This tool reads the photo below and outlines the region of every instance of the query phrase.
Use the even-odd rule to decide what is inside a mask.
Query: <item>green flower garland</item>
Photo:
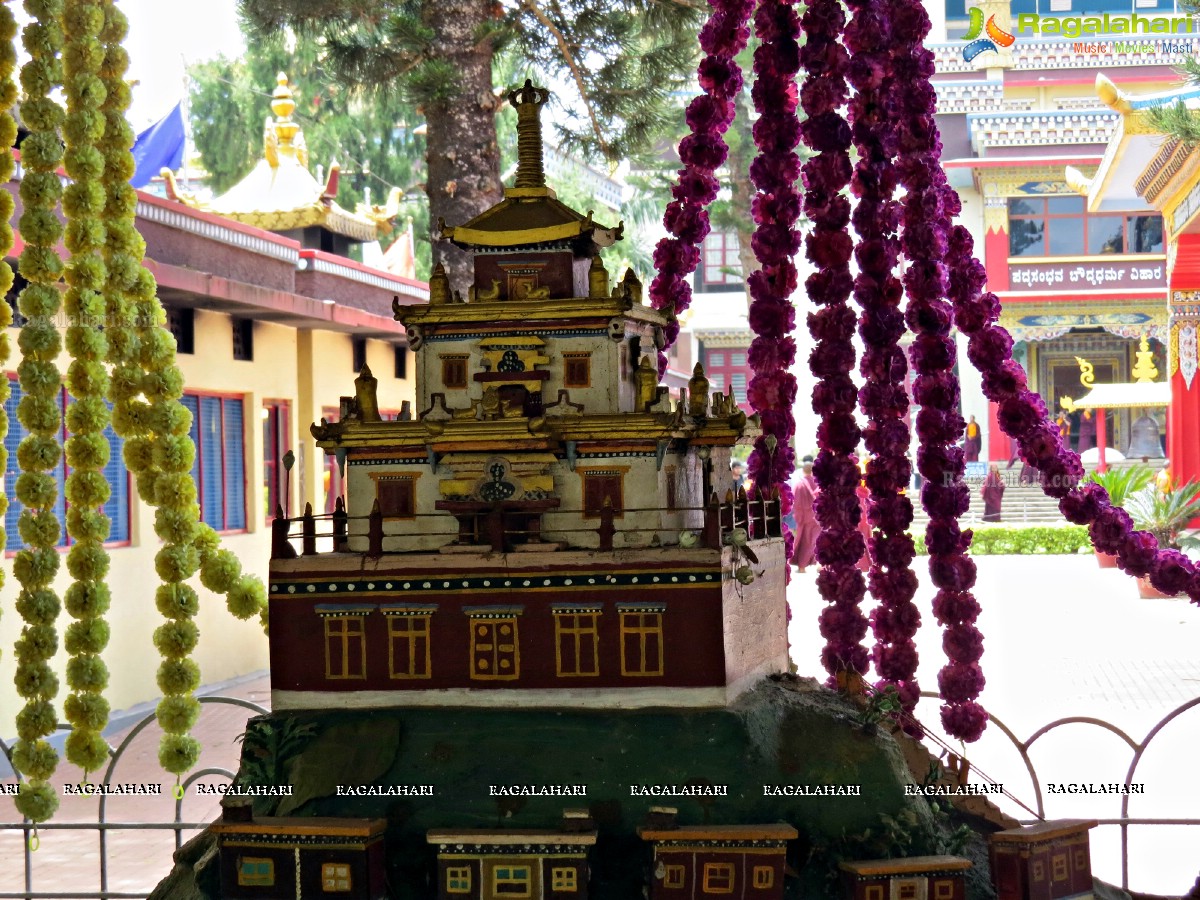
[[[8,0],[0,4],[0,179],[6,184],[13,176],[14,164],[11,148],[16,143],[17,125],[11,111],[17,101],[17,87],[13,77],[17,60],[15,43],[17,24]],[[11,194],[0,190],[0,289],[6,296],[13,283],[13,271],[5,259],[15,243],[11,222],[15,207]],[[5,405],[11,395],[8,377],[0,377],[0,471],[7,471],[8,455],[4,442],[9,430],[9,421]],[[11,350],[7,328],[12,325],[13,317],[8,303],[0,303],[0,370],[6,369]],[[0,545],[7,546],[7,536],[4,526],[4,517],[8,507],[8,500],[0,487]],[[0,589],[4,587],[5,571],[0,567]]]
[[[17,717],[18,740],[13,753],[13,765],[28,778],[15,801],[19,811],[35,823],[47,820],[57,807],[58,797],[48,781],[58,765],[57,752],[44,738],[55,732],[57,720],[53,701],[58,691],[58,679],[49,664],[59,645],[55,626],[61,602],[51,586],[58,569],[60,528],[54,509],[58,491],[54,474],[61,461],[60,375],[55,361],[62,345],[55,321],[60,309],[59,283],[63,268],[55,248],[63,230],[55,214],[62,191],[57,171],[62,155],[59,133],[64,114],[50,96],[62,80],[58,56],[63,44],[60,0],[26,0],[25,7],[34,20],[23,31],[24,46],[30,57],[19,73],[26,100],[21,105],[21,119],[30,132],[22,145],[23,176],[19,190],[24,209],[18,224],[25,244],[18,266],[28,283],[19,296],[20,311],[28,320],[18,339],[23,358],[18,370],[23,396],[18,407],[18,417],[29,433],[19,445],[16,493],[23,507],[18,526],[25,547],[17,553],[13,568],[21,587],[16,606],[26,624],[15,648],[18,660],[15,684],[26,704]]]
[[[104,767],[109,749],[102,735],[109,711],[103,692],[108,684],[109,672],[100,655],[109,641],[109,625],[103,617],[112,599],[105,581],[110,559],[104,547],[112,523],[102,510],[112,491],[104,473],[110,450],[104,431],[110,420],[104,400],[108,386],[106,333],[99,327],[105,320],[106,267],[100,253],[105,245],[105,195],[101,183],[105,161],[96,145],[104,136],[106,121],[100,109],[106,93],[99,74],[105,51],[97,38],[105,20],[98,0],[66,0],[62,21],[66,40],[63,56],[67,113],[63,130],[66,148],[63,162],[71,183],[64,189],[63,208],[66,219],[65,244],[71,255],[66,270],[65,310],[68,317],[66,344],[72,358],[65,381],[74,401],[67,413],[66,459],[71,470],[64,488],[68,503],[67,530],[73,541],[65,562],[74,580],[64,597],[67,611],[75,619],[66,632],[65,644],[70,656],[66,676],[73,692],[63,708],[72,728],[66,744],[67,758],[87,773]]]
[[[157,709],[158,722],[165,732],[158,755],[165,770],[181,775],[197,763],[200,744],[188,734],[199,715],[199,704],[192,695],[200,681],[200,669],[190,657],[200,636],[193,619],[198,611],[198,596],[186,581],[199,570],[204,587],[226,596],[228,609],[240,619],[266,613],[266,593],[260,578],[244,574],[235,555],[219,548],[219,537],[209,526],[201,524],[196,486],[190,474],[196,451],[190,437],[191,414],[181,403],[183,380],[152,275],[142,266],[145,244],[134,228],[136,193],[127,185],[133,164],[128,149],[132,142],[123,116],[130,96],[122,77],[128,60],[120,46],[127,27],[125,17],[110,0],[103,0],[106,58],[100,73],[108,94],[103,108],[113,135],[106,134],[101,144],[105,160],[109,318],[117,326],[110,329],[109,362],[114,366],[109,395],[114,402],[113,425],[125,439],[126,466],[135,474],[140,495],[156,507],[155,533],[165,542],[156,557],[156,569],[163,582],[156,595],[157,607],[168,621],[155,631],[154,641],[163,658],[157,680],[164,697]]]

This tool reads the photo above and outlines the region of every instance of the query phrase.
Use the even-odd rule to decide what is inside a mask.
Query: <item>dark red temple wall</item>
[[[646,589],[640,593],[627,587],[593,591],[461,592],[422,592],[421,596],[405,595],[273,597],[271,603],[272,625],[270,639],[273,689],[279,690],[334,691],[381,690],[422,690],[448,688],[502,689],[685,686],[720,686],[725,682],[720,586]],[[351,602],[374,604],[406,601],[438,604],[430,623],[431,678],[390,679],[388,621],[377,608],[364,617],[367,651],[366,678],[328,680],[325,676],[325,622],[315,611],[317,604]],[[517,605],[525,607],[516,620],[520,653],[518,679],[489,680],[471,679],[471,627],[479,621],[464,614],[464,606]],[[558,602],[603,604],[599,622],[599,675],[558,677],[557,673],[555,620],[550,604]],[[621,616],[616,604],[628,601],[656,601],[667,605],[663,616],[663,675],[621,676]]]

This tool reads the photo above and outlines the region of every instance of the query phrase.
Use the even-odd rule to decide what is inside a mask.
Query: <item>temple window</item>
[[[917,900],[919,893],[924,893],[919,891],[921,885],[915,880],[909,879],[904,881],[895,883],[893,896],[900,900]]]
[[[191,436],[196,448],[191,474],[198,490],[202,522],[219,531],[245,530],[246,524],[244,403],[243,398],[206,394],[185,393],[180,402],[192,413]]]
[[[621,675],[626,676],[659,676],[663,674],[663,608],[660,604],[624,603],[617,605],[620,616]]]
[[[703,871],[703,884],[702,888],[705,893],[732,893],[734,889],[734,866],[730,863],[705,863]]]
[[[176,341],[176,354],[194,354],[194,310],[187,307],[168,307],[166,311],[167,317],[167,327]]]
[[[243,361],[253,361],[254,356],[253,347],[253,329],[254,323],[253,319],[231,318],[232,332],[232,356],[234,360]]]
[[[1088,859],[1088,853],[1086,848],[1077,848],[1074,852],[1074,862],[1076,871],[1084,871],[1089,868]]]
[[[333,680],[366,679],[365,616],[369,609],[355,614],[335,607],[318,605],[317,612],[324,621],[326,665],[326,679]]]
[[[585,606],[570,604],[552,605],[555,625],[556,661],[556,674],[561,677],[599,675],[598,653],[600,608],[598,604],[589,604]]]
[[[376,496],[383,519],[415,519],[415,485],[417,476],[412,473],[402,475],[385,475],[375,476],[376,486]]]
[[[563,354],[564,368],[563,384],[567,388],[582,388],[590,386],[590,353],[567,353]]]
[[[578,874],[576,869],[572,867],[556,867],[551,869],[551,890],[555,891],[574,892],[578,891]]]
[[[449,867],[446,871],[446,889],[448,893],[470,893],[472,880],[470,867],[462,866],[464,867]]]
[[[696,287],[701,291],[729,289],[740,288],[743,282],[738,235],[734,232],[711,231],[705,239],[703,266],[700,283]]]
[[[1060,881],[1067,880],[1068,876],[1068,860],[1066,852],[1057,854],[1051,857],[1052,877],[1053,881]]]
[[[667,865],[664,870],[663,883],[663,887],[670,887],[681,888],[685,886],[685,867],[681,865]]]
[[[471,665],[470,677],[474,680],[517,680],[520,673],[520,649],[517,617],[522,607],[468,607],[463,611],[470,617],[471,639],[470,651]]]
[[[606,502],[610,504],[615,516],[620,517],[623,513],[623,470],[599,470],[581,471],[583,502],[583,518],[595,518],[599,516]]]
[[[407,348],[403,347],[394,347],[394,377],[397,379],[403,379],[407,378]]]
[[[864,896],[864,900],[884,900],[884,891],[882,887],[877,885],[872,885],[865,888]]]
[[[285,400],[264,400],[262,406],[265,519],[269,521],[274,517],[277,508],[283,509],[285,516],[290,512],[288,498],[288,475],[283,464],[283,458],[291,448],[290,433],[290,403]]]
[[[955,894],[954,885],[954,881],[949,879],[939,879],[934,882],[933,887],[933,900],[953,900]]]
[[[367,338],[352,338],[352,371],[357,375],[367,363]]]
[[[1031,867],[1032,871],[1032,878],[1034,882],[1039,882],[1044,880],[1045,876],[1043,861],[1038,860],[1033,862]]]
[[[352,889],[352,881],[350,865],[342,863],[324,863],[321,870],[321,881],[323,893],[349,893]]]
[[[431,648],[430,639],[431,615],[436,607],[423,605],[419,607],[391,608],[383,607],[382,611],[388,622],[389,662],[389,677],[393,679],[423,679],[431,677]]]
[[[442,381],[445,388],[450,389],[465,389],[468,383],[467,374],[468,355],[448,355],[441,357],[442,375]]]
[[[1160,254],[1164,252],[1162,219],[1159,215],[1130,215],[1123,213],[1088,213],[1082,197],[1055,196],[1009,198],[1009,257],[1046,257],[1117,254]]]
[[[492,874],[492,894],[513,897],[529,897],[531,893],[531,865],[504,865],[494,867]]]
[[[752,886],[755,888],[771,888],[774,884],[774,869],[768,866],[755,866],[752,875]]]
[[[270,887],[275,885],[274,861],[268,858],[252,857],[242,857],[238,859],[237,874],[237,882],[239,886],[250,887]]]

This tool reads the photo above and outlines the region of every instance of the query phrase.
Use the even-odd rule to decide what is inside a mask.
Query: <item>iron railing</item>
[[[216,775],[233,780],[236,774],[224,768],[210,767],[190,773],[185,781],[181,781],[173,799],[174,815],[172,821],[132,822],[108,822],[108,794],[102,792],[104,786],[112,785],[117,765],[137,736],[157,720],[152,712],[132,727],[115,749],[109,748],[110,760],[99,786],[96,821],[74,822],[52,821],[36,825],[27,819],[20,822],[0,822],[0,833],[19,832],[23,834],[23,871],[24,891],[0,891],[0,899],[25,898],[29,900],[42,900],[46,898],[70,898],[74,900],[140,900],[148,896],[153,887],[141,892],[115,891],[109,889],[109,833],[124,831],[173,831],[176,851],[183,845],[183,832],[204,830],[209,822],[187,822],[183,820],[183,799],[188,788],[202,778]],[[36,850],[39,843],[38,832],[75,831],[94,832],[98,839],[96,855],[99,890],[73,890],[35,891],[35,870]],[[203,705],[227,705],[241,707],[256,715],[270,712],[266,708],[245,699],[215,696],[196,698]],[[11,748],[0,739],[0,749],[13,769]],[[167,865],[163,870],[150,873],[157,880],[165,876],[170,869]],[[71,730],[65,724],[60,730]],[[18,772],[18,782],[23,781]],[[81,849],[79,855],[87,855]]]

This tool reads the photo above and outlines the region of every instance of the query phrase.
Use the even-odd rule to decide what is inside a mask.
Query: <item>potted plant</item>
[[[1104,472],[1092,471],[1086,480],[1095,482],[1106,490],[1113,506],[1124,507],[1127,499],[1148,487],[1153,479],[1154,473],[1149,466],[1140,463],[1129,466],[1109,469]],[[1095,549],[1094,553],[1100,568],[1116,568],[1116,556]]]
[[[1162,490],[1156,488],[1143,491],[1130,497],[1126,508],[1138,529],[1153,534],[1161,548],[1178,550],[1200,546],[1200,541],[1195,537],[1182,535],[1191,522],[1200,517],[1200,484],[1190,481],[1179,486]],[[1159,598],[1167,596],[1153,587],[1147,577],[1139,577],[1139,591],[1142,598]]]

